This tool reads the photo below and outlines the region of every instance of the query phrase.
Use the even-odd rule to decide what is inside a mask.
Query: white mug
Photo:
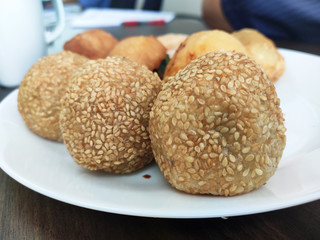
[[[0,85],[7,87],[13,87],[18,86],[30,67],[39,59],[47,54],[47,45],[58,37],[63,31],[65,23],[65,18],[62,0],[52,0],[53,5],[57,13],[57,25],[53,32],[45,33],[42,2],[41,0],[0,0]]]

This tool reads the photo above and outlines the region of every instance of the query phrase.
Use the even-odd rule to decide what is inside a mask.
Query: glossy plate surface
[[[90,172],[77,165],[71,158],[63,144],[50,141],[40,138],[28,130],[17,111],[17,92],[16,90],[0,103],[0,166],[10,176],[27,187],[52,198],[71,204],[87,208],[108,212],[139,216],[174,218],[196,218],[233,216],[264,212],[289,207],[316,200],[320,198],[320,88],[320,57],[295,51],[280,49],[286,61],[286,72],[276,85],[277,91],[281,101],[281,106],[285,114],[287,131],[287,145],[283,157],[275,174],[263,187],[250,193],[230,198],[208,196],[190,195],[176,191],[166,182],[155,163],[133,174],[117,176],[100,172]],[[151,175],[150,179],[144,176]]]

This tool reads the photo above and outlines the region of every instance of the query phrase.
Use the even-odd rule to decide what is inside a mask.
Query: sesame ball
[[[37,61],[28,71],[20,85],[18,93],[18,109],[28,128],[35,133],[40,136],[51,140],[62,141],[62,138],[59,124],[60,106],[60,102],[61,98],[64,94],[70,78],[74,70],[76,69],[88,60],[87,58],[68,51],[65,51],[46,56]]]
[[[147,128],[148,128],[149,116],[154,101],[161,88],[161,82],[157,74],[153,73],[145,67],[125,57],[107,57],[106,59],[92,60],[83,66],[72,78],[72,83],[69,87],[65,96],[62,100],[62,109],[60,119],[60,124],[65,144],[76,163],[91,170],[102,170],[112,173],[128,173],[136,170],[144,166],[153,159],[150,140]]]
[[[245,193],[258,188],[265,183],[275,172],[283,152],[286,142],[284,120],[275,88],[261,67],[246,55],[238,52],[215,51],[206,54],[193,61],[168,82],[164,85],[155,102],[150,115],[149,130],[155,159],[167,181],[176,189],[193,194],[207,194],[229,196]]]

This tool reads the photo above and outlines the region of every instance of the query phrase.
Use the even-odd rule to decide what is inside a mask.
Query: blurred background
[[[63,0],[66,17],[66,23],[70,23],[75,17],[82,13],[87,9],[121,9],[152,10],[150,11],[164,12],[168,12],[173,13],[176,18],[187,18],[201,20],[201,8],[202,0]],[[56,12],[53,10],[51,0],[42,0],[45,11],[44,12],[44,20],[46,28],[50,31],[56,24],[57,19]]]
[[[201,15],[201,0],[164,0],[160,1],[156,0],[152,0],[149,2],[157,3],[155,4],[159,3],[160,7],[159,10],[164,11],[170,11],[174,12],[179,15],[181,14],[184,15],[188,15],[200,17]],[[148,2],[147,0],[125,1],[114,0],[114,1],[110,0],[112,6],[117,6],[117,2],[118,4],[118,8],[122,3],[120,2],[126,3],[135,2],[135,8],[138,9],[142,9],[145,3]],[[66,5],[71,4],[77,4],[81,5],[81,0],[80,1],[74,0],[65,0],[64,2]],[[102,1],[92,0],[88,0],[84,2],[104,2]]]
[[[148,5],[159,6],[157,9],[150,9],[152,10],[156,10],[173,12],[179,15],[187,15],[193,17],[201,17],[201,6],[202,0],[105,0],[107,1],[101,0],[63,0],[66,9],[80,10],[86,8],[87,6],[94,7],[100,7],[104,6],[109,5],[109,7],[118,8],[132,8],[139,9],[143,9],[143,5]],[[51,6],[51,0],[43,0],[44,6],[49,9]]]

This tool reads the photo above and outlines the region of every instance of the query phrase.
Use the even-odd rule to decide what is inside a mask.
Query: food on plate
[[[147,66],[149,70],[153,70],[159,67],[161,62],[166,56],[166,49],[161,43],[155,36],[131,36],[133,37],[128,37],[121,40],[110,53],[109,57],[110,56],[124,56],[129,58],[139,63]]]
[[[86,57],[67,51],[62,52],[46,56],[36,62],[28,71],[20,85],[18,95],[18,109],[28,128],[38,135],[51,140],[62,141],[62,138],[59,125],[60,103],[60,99],[64,94],[71,75],[81,65],[88,61]]]
[[[161,82],[157,74],[150,71],[146,67],[135,62],[125,57],[108,57],[104,59],[92,60],[82,66],[73,76],[70,84],[62,101],[62,109],[60,117],[60,124],[64,142],[69,152],[77,163],[82,166],[91,170],[96,170],[101,169],[107,172],[114,173],[128,173],[136,170],[144,166],[153,159],[150,140],[148,132],[149,113],[153,105],[153,102],[161,88]]]
[[[222,49],[227,51],[230,50],[240,51],[241,52],[246,53],[246,49],[241,42],[230,34],[220,30],[211,30],[207,31],[203,31],[195,33],[191,35],[182,43],[180,45],[168,64],[166,70],[164,74],[164,78],[166,81],[168,77],[173,76],[181,69],[182,69],[191,62],[191,61],[208,52]]]
[[[172,33],[168,33],[157,37],[157,38],[163,45],[167,50],[167,53],[169,56],[171,58],[179,46],[188,36],[187,34]]]
[[[163,45],[165,47],[169,50],[170,49],[174,49],[178,47],[188,36],[187,34],[172,33],[168,33],[157,37],[157,38]]]
[[[68,50],[85,56],[91,59],[105,58],[115,46],[119,41],[111,34],[101,29],[91,29],[93,30],[88,30],[75,36],[64,44],[64,50]]]
[[[231,34],[243,43],[242,44],[246,47],[247,53],[250,56],[259,64],[264,68],[269,78],[272,82],[276,82],[283,74],[285,70],[285,63],[284,59],[279,52],[273,41],[265,36],[261,33],[253,29],[246,28],[239,31],[237,31]]]
[[[149,130],[153,152],[157,163],[164,176],[173,187],[184,192],[195,194],[206,194],[230,196],[249,192],[260,187],[275,173],[286,143],[284,120],[280,105],[274,86],[260,66],[248,56],[240,52],[220,51],[214,51],[206,54],[193,61],[182,70],[170,81],[165,83],[156,100],[150,114]]]

